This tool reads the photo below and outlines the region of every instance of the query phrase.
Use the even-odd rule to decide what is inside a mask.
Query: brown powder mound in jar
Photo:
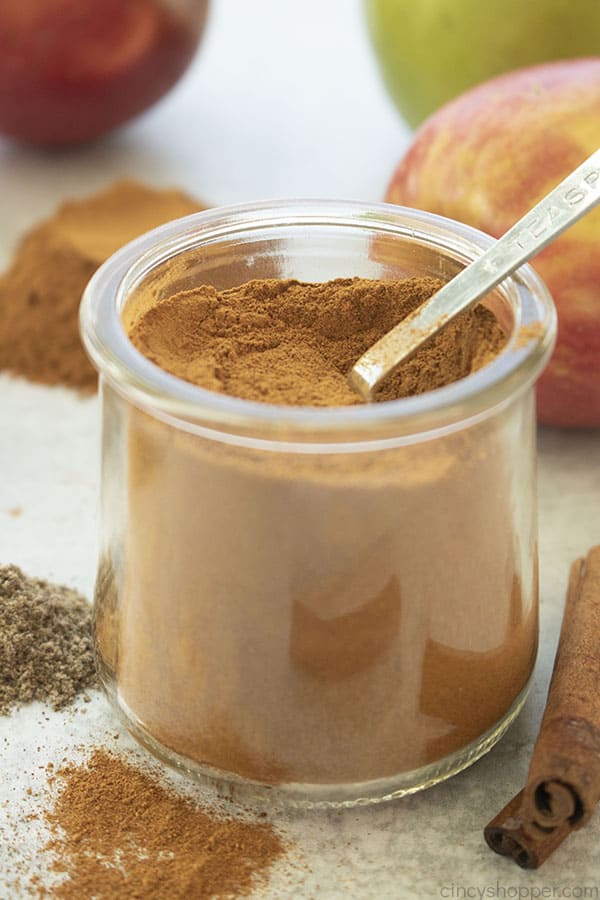
[[[108,388],[104,396],[107,420],[122,422],[126,524],[122,548],[104,559],[97,594],[98,651],[121,708],[163,749],[211,768],[310,797],[317,784],[328,798],[361,797],[365,783],[394,779],[441,762],[436,771],[449,772],[459,757],[467,761],[517,703],[531,673],[537,647],[537,586],[529,489],[534,480],[531,396],[475,417],[476,404],[465,403],[456,427],[411,432],[409,438],[368,426],[343,432],[357,442],[336,445],[337,431],[306,447],[283,415],[279,432],[233,426],[234,441],[217,424],[195,430],[159,412],[159,404],[137,409]],[[342,280],[326,284],[262,281],[221,292],[194,284],[201,263],[183,253],[139,285],[123,313],[123,329],[160,365],[207,387],[268,401],[334,404],[358,402],[346,386],[345,373],[361,352],[440,284],[429,277],[393,282]],[[504,336],[494,316],[484,306],[467,317],[400,372],[395,393],[424,391],[470,372],[500,349]],[[229,256],[213,277],[236,279],[240,270],[224,271]],[[379,433],[401,438],[379,443]]]
[[[0,566],[0,714],[7,715],[13,707],[37,700],[48,703],[55,709],[60,709],[72,702],[77,694],[96,685],[91,629],[92,608],[85,598],[70,588],[54,585],[40,579],[28,578],[17,566]]]
[[[283,841],[270,823],[225,818],[198,806],[189,798],[160,783],[151,775],[103,749],[95,749],[87,763],[80,765],[68,764],[56,773],[60,791],[51,809],[44,814],[53,835],[46,848],[57,855],[51,869],[66,879],[53,888],[52,896],[64,900],[81,900],[86,897],[104,900],[164,900],[243,897],[265,882],[270,867],[286,852]]]
[[[10,267],[0,279],[0,368],[33,381],[48,385],[61,384],[84,390],[94,389],[97,377],[81,346],[78,329],[78,308],[84,288],[95,270],[114,252],[126,243],[153,227],[204,208],[199,202],[177,190],[156,190],[128,180],[115,183],[104,192],[62,205],[52,217],[33,228],[22,238]]]
[[[398,281],[381,281],[358,278],[338,279],[325,283],[302,283],[294,280],[260,279],[221,292],[207,284],[160,300],[142,314],[130,331],[130,338],[139,351],[169,373],[205,388],[250,400],[288,405],[339,406],[362,402],[346,381],[347,373],[359,356],[438,289],[443,283],[432,277],[413,277]],[[422,393],[461,379],[490,361],[500,350],[507,339],[493,313],[481,305],[461,314],[396,372],[381,386],[376,399],[387,400]]]

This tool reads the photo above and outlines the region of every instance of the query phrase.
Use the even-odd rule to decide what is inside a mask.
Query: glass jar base
[[[273,785],[256,782],[196,762],[171,750],[155,740],[117,694],[104,684],[126,727],[136,740],[158,759],[170,766],[184,772],[197,782],[212,785],[222,797],[240,803],[255,801],[266,802],[273,807],[308,809],[333,809],[372,805],[397,799],[431,787],[447,779],[468,767],[488,752],[502,737],[519,714],[528,696],[530,685],[529,680],[504,716],[474,741],[454,753],[423,767],[384,778],[361,783],[319,784],[288,783]]]

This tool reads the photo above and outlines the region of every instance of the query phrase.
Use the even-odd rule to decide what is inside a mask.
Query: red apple
[[[44,145],[76,143],[93,139],[115,128],[152,105],[172,87],[188,66],[195,52],[205,22],[208,0],[107,0],[0,0],[0,133],[21,140]]]
[[[392,178],[386,197],[389,202],[428,210],[466,223],[498,237],[558,182],[600,146],[600,57],[541,65],[519,70],[487,81],[443,107],[425,122]],[[559,329],[556,350],[538,384],[538,421],[555,426],[600,427],[600,209],[594,210],[536,257],[532,263],[549,288],[558,309]]]

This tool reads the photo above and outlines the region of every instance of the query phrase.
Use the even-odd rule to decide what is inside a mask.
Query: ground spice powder
[[[91,606],[84,597],[70,588],[54,585],[42,580],[28,577],[16,566],[0,566],[0,714],[6,715],[16,706],[37,700],[48,703],[55,709],[60,709],[73,701],[77,694],[96,685],[91,628]]]
[[[0,278],[0,368],[33,381],[48,385],[61,384],[77,389],[94,390],[96,383],[96,374],[85,355],[80,342],[78,330],[78,308],[85,285],[97,268],[114,252],[129,241],[155,226],[203,208],[199,202],[176,190],[156,190],[130,180],[118,182],[99,194],[63,204],[54,215],[31,230],[22,238],[9,269]]]
[[[334,280],[326,283],[302,283],[292,280],[255,280],[221,292],[209,285],[178,293],[147,309],[130,331],[131,340],[141,352],[166,371],[205,388],[251,400],[282,404],[312,406],[339,406],[362,402],[349,385],[346,376],[353,363],[374,343],[442,286],[439,280],[428,277],[415,277],[397,281],[379,281],[359,278]],[[460,315],[383,384],[376,399],[387,400],[422,393],[463,378],[493,358],[506,340],[494,314],[481,305]]]
[[[65,900],[81,900],[88,897],[103,900],[170,900],[244,897],[264,882],[271,867],[286,851],[283,840],[269,822],[225,818],[198,806],[190,799],[159,782],[154,775],[103,749],[95,749],[84,765],[67,764],[51,778],[58,788],[58,795],[45,817],[52,834],[46,849],[55,856],[52,868],[63,880],[52,889],[51,896]]]
[[[302,445],[284,416],[278,437],[265,448],[210,428],[194,433],[132,406],[108,387],[104,394],[105,420],[123,439],[120,469],[106,468],[107,541],[97,588],[97,637],[104,679],[125,710],[161,748],[218,771],[304,793],[304,786],[354,785],[394,778],[460,752],[502,721],[528,681],[536,655],[537,594],[533,508],[533,419],[530,394],[457,428],[419,435],[417,441],[379,443],[367,421],[346,436],[357,444]],[[269,402],[331,404],[356,403],[345,382],[346,371],[365,348],[440,283],[425,277],[386,283],[343,278],[325,285],[257,280],[222,292],[194,285],[193,259],[142,282],[124,312],[124,321],[138,347],[163,368],[217,391]],[[466,374],[497,351],[505,338],[492,312],[479,307],[439,345],[431,345],[400,374],[394,392],[427,390]],[[114,534],[113,521],[125,521],[123,534]],[[123,488],[115,501],[114,477]],[[251,438],[265,437],[257,424]]]

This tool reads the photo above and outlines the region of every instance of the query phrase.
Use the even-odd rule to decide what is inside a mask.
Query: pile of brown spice
[[[91,628],[91,607],[84,597],[70,588],[54,585],[42,580],[28,577],[16,566],[0,566],[0,714],[7,715],[14,707],[37,700],[48,703],[55,709],[61,709],[73,701],[77,694],[96,685]]]
[[[48,385],[64,384],[77,389],[92,390],[96,384],[96,374],[84,353],[78,334],[78,308],[84,288],[94,272],[112,253],[140,234],[165,222],[205,208],[199,202],[177,190],[156,190],[130,180],[116,183],[103,192],[83,199],[65,203],[47,220],[37,225],[22,238],[10,267],[0,278],[0,368],[33,381]]]
[[[333,406],[356,404],[362,401],[347,383],[347,373],[359,357],[381,337],[440,288],[442,282],[432,277],[414,277],[394,282],[355,278],[316,283],[272,279],[256,280],[220,292],[208,284],[180,292],[149,306],[141,288],[141,301],[146,308],[130,330],[130,337],[137,349],[168,372],[207,389],[257,401],[290,405]],[[492,311],[480,305],[461,314],[381,385],[376,400],[388,400],[432,390],[464,377],[492,360],[507,339]]]
[[[97,593],[100,654],[124,708],[164,749],[226,773],[273,785],[322,785],[333,797],[337,786],[391,779],[463,751],[505,716],[529,679],[536,648],[537,598],[533,559],[514,556],[522,528],[511,499],[515,475],[509,414],[466,421],[465,427],[411,435],[415,440],[375,444],[368,424],[352,433],[358,448],[325,436],[322,446],[304,453],[285,417],[268,450],[245,437],[229,443],[215,427],[196,433],[162,417],[151,405],[149,410],[130,409],[126,431],[126,560],[107,561],[114,571]],[[183,254],[140,284],[123,311],[123,323],[138,349],[166,371],[211,390],[261,402],[328,407],[362,402],[345,381],[349,368],[367,348],[440,286],[434,277],[414,277],[396,281],[339,279],[322,284],[259,279],[220,291],[209,285],[194,286],[194,257]],[[492,310],[480,305],[453,322],[390,379],[379,399],[428,391],[468,375],[499,353],[507,337]],[[118,571],[121,588],[116,605],[111,587]],[[216,693],[197,689],[206,683],[219,684]],[[470,565],[471,547],[477,548],[477,566]],[[218,277],[237,278],[236,269]],[[523,479],[531,476],[524,458]],[[521,408],[509,411],[520,421]]]
[[[152,775],[104,749],[96,749],[84,764],[67,764],[50,777],[50,782],[58,786],[58,794],[45,816],[52,836],[45,849],[53,854],[52,871],[63,879],[52,889],[51,896],[65,900],[80,900],[89,896],[99,900],[167,900],[243,897],[265,882],[270,868],[285,852],[284,842],[269,822],[227,818],[197,806],[192,800],[160,782]]]

